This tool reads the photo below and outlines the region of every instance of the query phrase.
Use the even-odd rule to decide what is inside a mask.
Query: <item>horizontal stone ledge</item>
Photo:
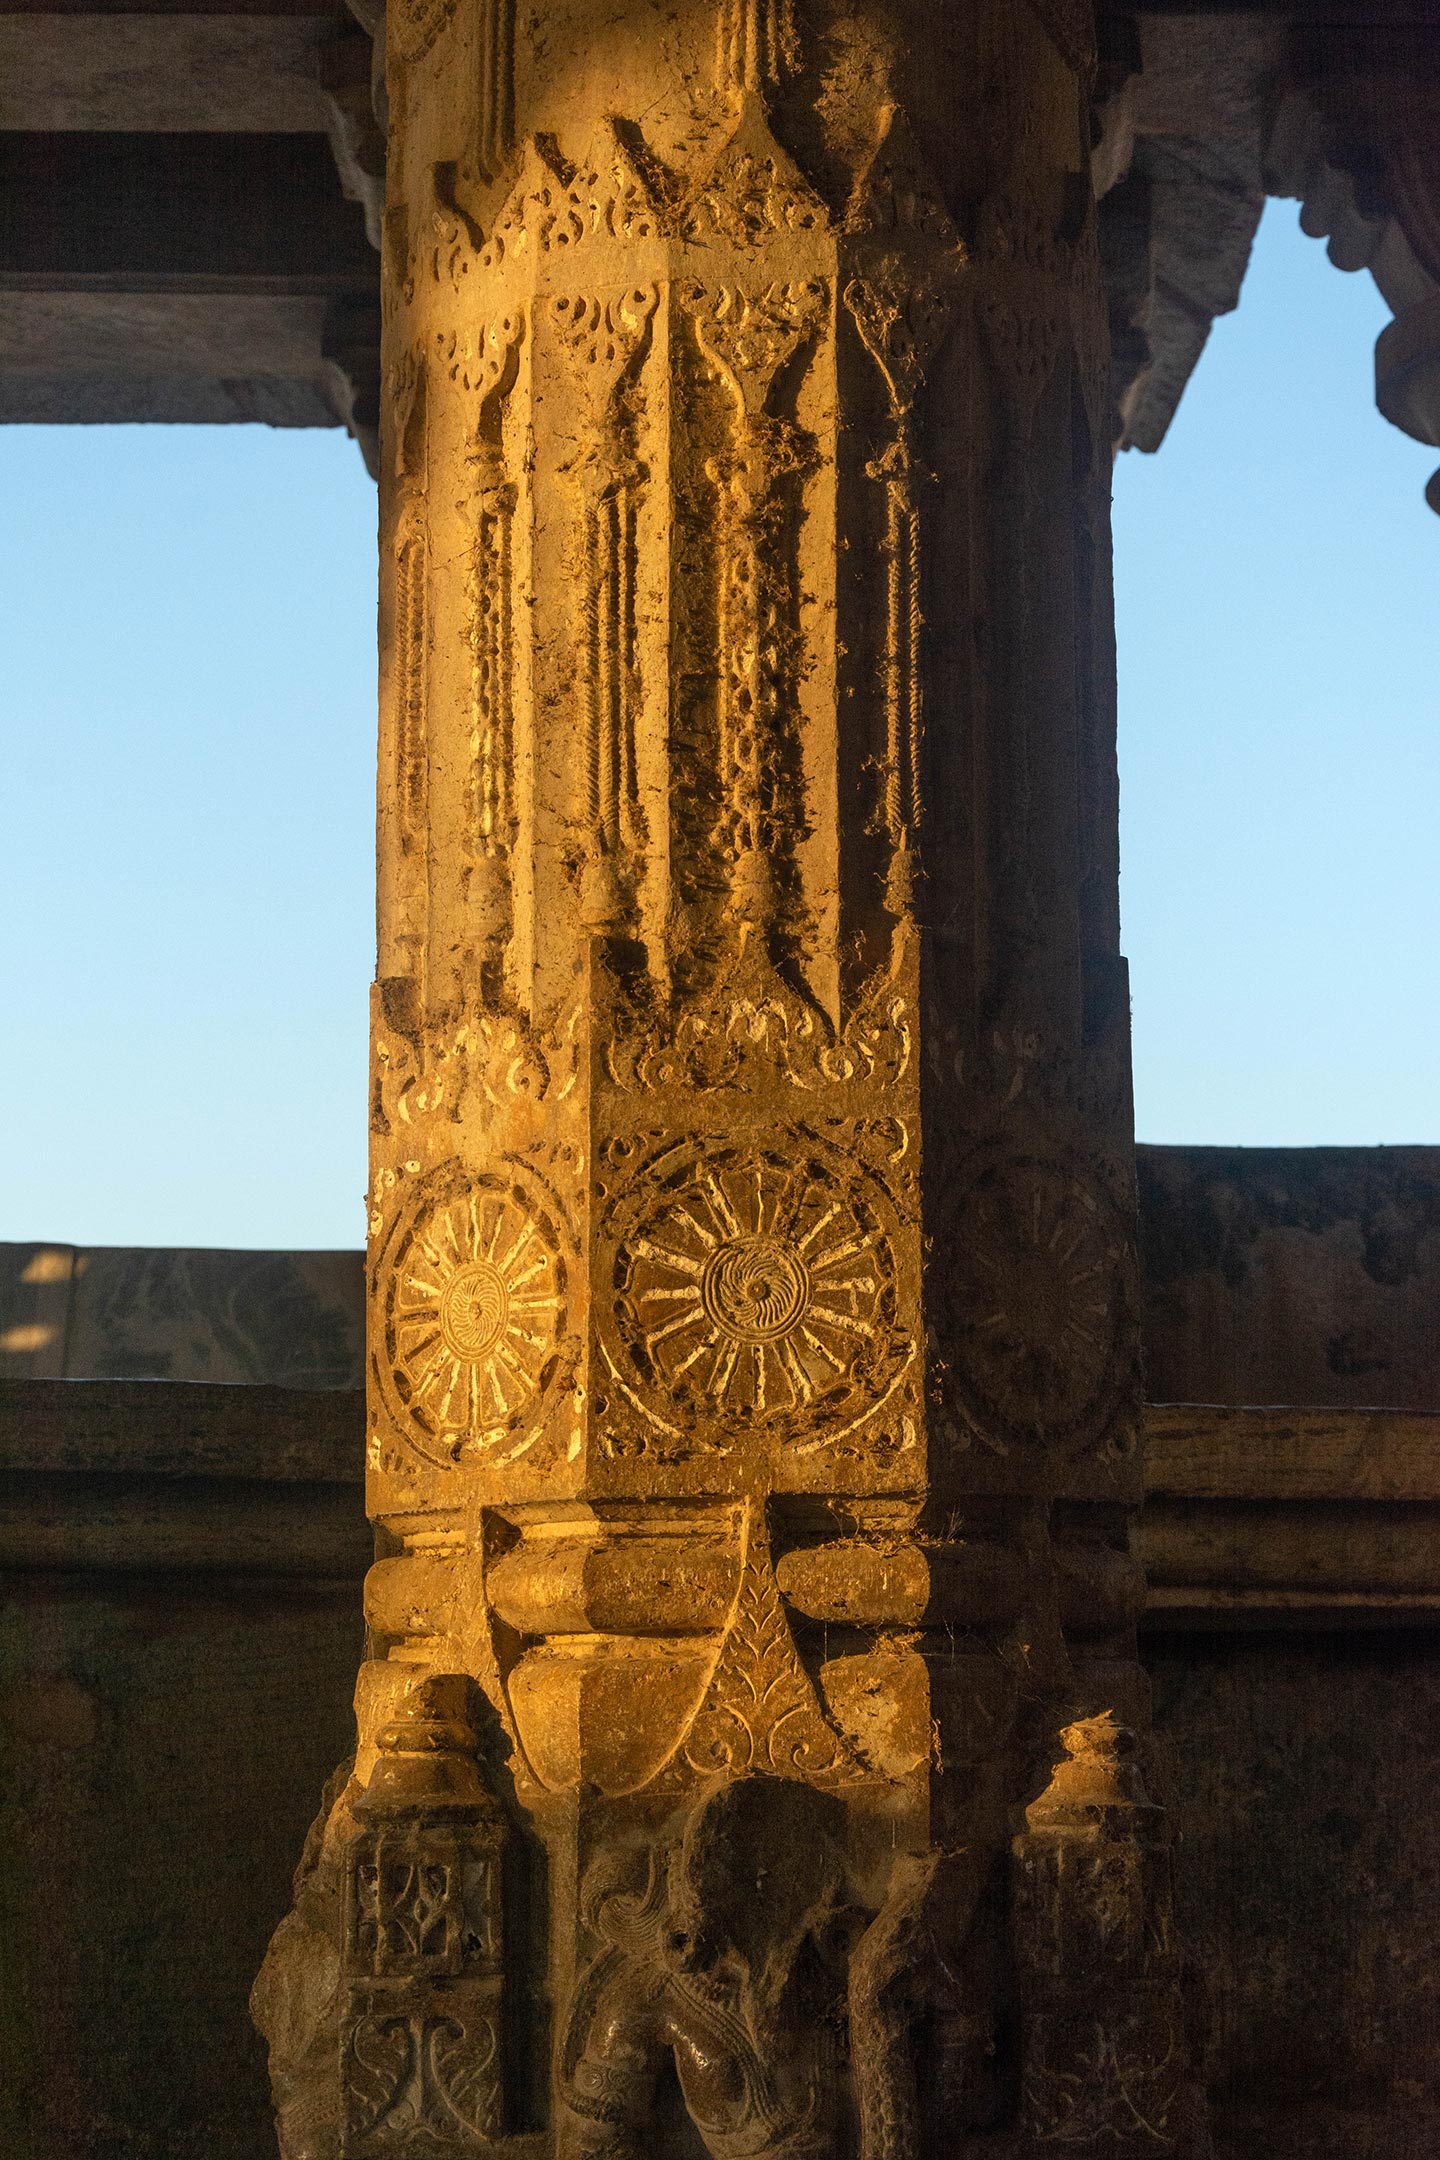
[[[1151,1585],[1141,1625],[1142,1634],[1189,1632],[1266,1632],[1288,1628],[1308,1631],[1433,1627],[1440,1623],[1440,1589],[1430,1595],[1379,1593],[1356,1588],[1326,1592],[1298,1586],[1236,1589],[1225,1586]]]
[[[191,375],[216,380],[261,377],[291,379],[320,375],[327,300],[324,295],[282,293],[86,291],[0,289],[0,364],[7,377],[17,370],[50,376],[74,374],[167,381]]]
[[[1148,1578],[1150,1597],[1173,1588],[1222,1586],[1230,1590],[1314,1592],[1324,1597],[1362,1591],[1399,1596],[1440,1594],[1440,1505],[1433,1502],[1192,1500],[1147,1495],[1139,1527],[1139,1553]]]
[[[256,1482],[362,1485],[364,1470],[365,1398],[360,1390],[319,1390],[277,1386],[160,1381],[0,1379],[0,1474],[133,1475],[191,1480],[228,1478]]]
[[[90,1476],[84,1479],[17,1473],[0,1477],[0,1569],[16,1572],[202,1574],[354,1580],[357,1593],[374,1546],[356,1484],[312,1485],[277,1481]]]
[[[151,1380],[25,1378],[0,1378],[0,1468],[141,1470],[166,1474],[360,1480],[363,1475],[364,1396],[362,1390]],[[1148,1498],[1440,1501],[1440,1413],[1153,1404],[1145,1412],[1146,1493]]]
[[[15,1569],[173,1569],[359,1577],[371,1556],[362,1495],[365,1418],[362,1391],[173,1382],[0,1379],[0,1565]],[[1412,1413],[1152,1406],[1147,1416],[1151,1463],[1136,1545],[1150,1579],[1144,1627],[1314,1625],[1393,1626],[1440,1618],[1440,1495],[1435,1474],[1440,1417]]]
[[[324,355],[327,312],[345,307],[347,296],[300,293],[25,289],[0,289],[0,423],[255,422],[281,427],[342,425],[345,386]],[[271,1272],[277,1274],[290,1256],[277,1256]]]
[[[1440,1501],[1440,1412],[1351,1409],[1150,1404],[1145,1412],[1145,1486],[1147,1498],[1373,1501]]]
[[[330,428],[343,424],[324,386],[310,379],[236,376],[216,380],[197,374],[7,371],[0,361],[0,424],[165,424],[224,425],[247,423],[286,428]]]

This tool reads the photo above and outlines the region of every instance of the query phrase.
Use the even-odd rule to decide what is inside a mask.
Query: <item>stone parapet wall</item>
[[[364,1329],[363,1253],[348,1250],[317,1252],[101,1247],[45,1243],[0,1245],[0,1377],[229,1383],[323,1390],[357,1389],[363,1385]]]
[[[1151,1402],[1440,1410],[1440,1335],[1432,1319],[1440,1299],[1440,1147],[1278,1149],[1141,1146],[1138,1157],[1147,1391]],[[364,1286],[362,1253],[87,1248],[51,1243],[0,1245],[0,1376],[234,1382],[320,1389],[359,1388],[364,1378]]]
[[[1440,1409],[1440,1149],[1430,1146],[1289,1148],[1141,1147],[1138,1158],[1147,1390],[1151,1402]]]

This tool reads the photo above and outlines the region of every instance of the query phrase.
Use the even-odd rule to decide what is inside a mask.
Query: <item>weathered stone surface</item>
[[[1148,1393],[1152,1401],[1218,1404],[1281,1404],[1440,1410],[1440,1338],[1432,1321],[1440,1291],[1440,1151],[1422,1146],[1367,1149],[1139,1149]]]
[[[286,1904],[292,1853],[329,1760],[350,1745],[344,1702],[355,1657],[357,1596],[370,1545],[362,1509],[363,1397],[232,1385],[0,1382],[0,1515],[7,1526],[0,1653],[0,1807],[10,1859],[0,1881],[31,1917],[9,1930],[5,1973],[7,2149],[33,2160],[192,2160],[200,2150],[249,2160],[271,2150],[262,2052],[246,2038],[245,1999],[259,1947]],[[1142,1513],[1139,1544],[1155,1573],[1144,1641],[1168,1743],[1160,1792],[1179,1823],[1178,1878],[1191,1966],[1211,2005],[1205,2034],[1214,2131],[1227,2160],[1264,2160],[1294,2116],[1303,2153],[1388,2155],[1414,2095],[1440,2078],[1432,2028],[1412,2019],[1408,1985],[1440,1920],[1433,1879],[1404,1806],[1434,1723],[1436,1536],[1426,1600],[1374,1589],[1370,1502],[1426,1519],[1440,1498],[1440,1448],[1418,1415],[1150,1410],[1148,1482],[1188,1540],[1157,1555]],[[365,1615],[377,1650],[421,1638],[457,1593],[453,1561],[443,1553],[392,1556],[369,1571]],[[597,1530],[565,1564],[570,1627],[632,1623],[624,1541]],[[1007,1713],[1009,1672],[957,1625],[955,1654],[933,1677],[954,1707],[956,1747]],[[1302,1518],[1320,1502],[1331,1515],[1332,1557],[1349,1570],[1339,1591],[1285,1582],[1271,1544],[1274,1516]],[[903,1887],[851,1983],[860,2004],[899,1987],[924,1928]],[[870,1660],[831,1655],[825,1682],[849,1723],[907,1701],[916,1753],[926,1749],[923,1692],[877,1688]],[[1077,1630],[1129,1624],[1115,1552],[1068,1546],[1064,1569],[1087,1579],[1067,1615]],[[837,1567],[834,1546],[782,1556],[778,1570],[790,1608],[866,1595],[874,1573]],[[490,1583],[501,1619],[521,1627],[563,1541],[550,1535],[500,1565]],[[713,1629],[723,1590],[712,1545],[676,1569],[689,1609],[645,1608],[675,1626]],[[1357,2022],[1343,2052],[1267,2088],[1286,2056],[1290,1990],[1302,2016],[1330,2034]],[[1351,1809],[1380,1808],[1399,1840],[1359,1870],[1347,1845]],[[1221,1514],[1244,1525],[1252,1577],[1202,1576],[1198,1558],[1229,1568],[1234,1555],[1203,1532]],[[43,1550],[26,1510],[41,1478],[69,1538]],[[187,1513],[187,1540],[155,1534],[156,1510],[179,1489],[204,1495]],[[1371,1875],[1397,1962],[1350,1947],[1373,1939]],[[918,1604],[914,1546],[882,1551]],[[348,1543],[320,1545],[313,1501],[324,1490],[326,1519]],[[998,1595],[996,1577],[966,1570],[957,1589]],[[1364,1733],[1363,1778],[1334,1772]],[[493,1729],[481,1759],[503,1771]],[[1306,1628],[1304,1640],[1264,1633],[1280,1624]],[[157,1923],[166,1956],[148,1954]],[[634,1587],[653,1598],[653,1569]]]
[[[1161,10],[1139,18],[1133,73],[1105,110],[1105,127],[1096,161],[1101,237],[1115,342],[1114,388],[1121,447],[1158,450],[1217,316],[1235,308],[1265,199],[1263,164],[1267,129],[1283,52],[1283,27],[1262,12],[1223,16]]]
[[[0,1920],[7,1949],[0,1974],[0,2146],[17,2160],[259,2160],[273,2145],[262,2050],[245,2017],[245,1999],[267,1936],[284,1901],[318,1783],[351,1742],[345,1690],[357,1643],[356,1589],[243,1575],[251,1555],[237,1549],[229,1578],[185,1572],[130,1577],[55,1569],[5,1574],[0,1605]]]
[[[333,1390],[357,1386],[363,1375],[363,1280],[358,1256],[347,1252],[320,1253],[36,1246],[0,1246],[0,1377],[201,1381]]]
[[[326,127],[319,82],[321,49],[333,32],[334,13],[319,5],[304,13],[8,12],[0,16],[0,128],[18,130],[221,132],[248,133],[313,132]]]

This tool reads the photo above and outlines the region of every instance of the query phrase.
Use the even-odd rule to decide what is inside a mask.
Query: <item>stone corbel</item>
[[[1419,27],[1390,31],[1383,41],[1336,25],[1293,32],[1287,52],[1286,85],[1266,151],[1268,191],[1301,200],[1301,227],[1313,237],[1327,239],[1329,259],[1347,272],[1367,267],[1396,319],[1381,335],[1376,348],[1376,403],[1385,418],[1418,441],[1440,447],[1440,33]],[[1426,485],[1426,501],[1440,514],[1439,470]]]
[[[355,21],[337,30],[320,51],[320,83],[328,118],[327,132],[345,196],[363,206],[368,239],[378,252],[381,242],[381,223],[385,202],[386,110],[384,71],[384,0],[348,0]]]

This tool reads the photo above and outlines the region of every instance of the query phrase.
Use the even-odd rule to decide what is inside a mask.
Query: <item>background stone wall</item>
[[[1194,1975],[1200,2055],[1207,2077],[1218,2160],[1433,2160],[1440,2147],[1440,1852],[1432,1793],[1440,1728],[1440,1644],[1433,1630],[1152,1634],[1143,1645],[1155,1697],[1157,1742],[1180,1829],[1176,1874],[1178,1919]]]
[[[291,1876],[323,1783],[352,1743],[347,1698],[360,1649],[359,1578],[342,1584],[215,1576],[201,1580],[119,1572],[8,1579],[0,1619],[0,1938],[6,1945],[0,1989],[0,2147],[11,2160],[255,2160],[274,2151],[263,2048],[246,2015],[246,1998],[274,1923],[289,1903]]]
[[[1440,1150],[1432,1147],[1224,1149],[1150,1146],[1138,1149],[1148,1397],[1157,1402],[1314,1405],[1434,1410],[1440,1403]]]

